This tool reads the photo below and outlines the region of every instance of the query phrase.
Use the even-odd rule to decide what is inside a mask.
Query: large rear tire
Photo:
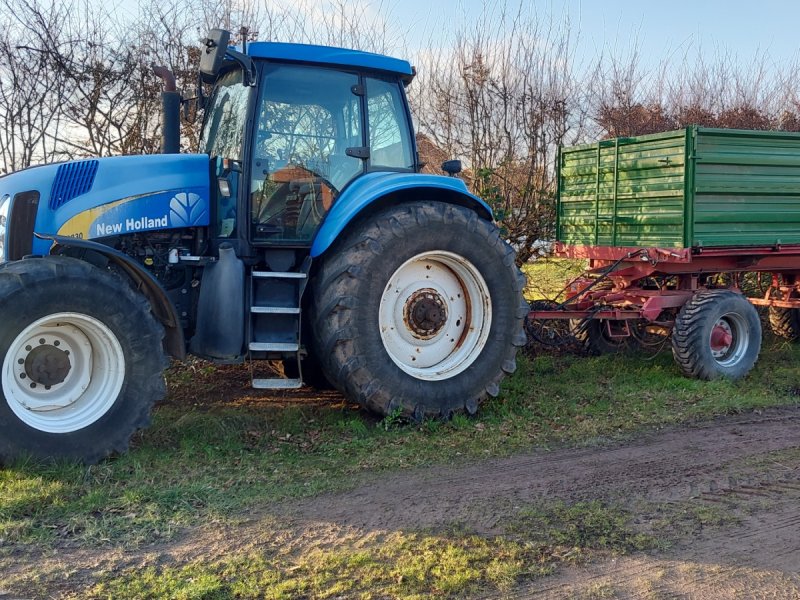
[[[690,377],[707,380],[721,378],[738,379],[748,374],[757,361],[761,345],[761,327],[758,311],[742,294],[727,290],[710,290],[697,293],[679,312],[672,334],[672,346],[674,359],[684,374]]]
[[[347,396],[367,408],[383,415],[397,413],[420,420],[426,416],[446,416],[463,409],[473,414],[486,395],[497,396],[501,379],[516,369],[515,352],[527,342],[522,323],[529,310],[522,297],[524,278],[515,265],[513,251],[499,236],[497,228],[467,208],[436,202],[414,202],[386,208],[354,227],[331,249],[314,281],[315,347],[319,348],[326,377]]]
[[[153,316],[148,301],[117,276],[77,259],[55,256],[29,259],[6,264],[0,271],[0,350],[2,393],[0,404],[0,462],[26,457],[76,460],[92,464],[115,452],[125,452],[132,433],[148,424],[152,405],[165,395],[165,387],[162,373],[167,363],[162,347],[163,329]]]

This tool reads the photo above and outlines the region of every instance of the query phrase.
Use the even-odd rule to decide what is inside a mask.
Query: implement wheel
[[[742,295],[728,290],[711,290],[700,292],[684,305],[677,317],[672,334],[672,346],[674,359],[683,373],[690,377],[707,380],[722,378],[738,379],[748,374],[757,361],[761,344],[761,323],[755,307]]]
[[[447,416],[463,409],[474,414],[482,398],[499,394],[499,384],[504,375],[514,372],[516,349],[527,342],[522,323],[529,310],[522,297],[524,278],[515,265],[513,251],[500,237],[496,227],[467,208],[438,202],[411,202],[386,208],[351,228],[329,251],[314,282],[315,343],[327,378],[350,398],[379,414],[401,414],[419,420],[427,416]]]
[[[629,348],[630,342],[630,337],[615,337],[610,334],[608,321],[596,319],[570,320],[572,334],[587,354],[594,356],[606,354],[612,354],[621,352]]]
[[[162,372],[167,363],[162,349],[163,327],[153,318],[148,301],[115,275],[79,260],[57,256],[27,259],[5,264],[0,269],[0,349],[2,396],[0,400],[0,463],[26,456],[70,459],[93,464],[112,453],[126,450],[132,433],[148,424],[151,406],[166,393]]]
[[[797,341],[800,336],[800,310],[796,309],[770,306],[768,313],[770,327],[774,335],[792,341]]]

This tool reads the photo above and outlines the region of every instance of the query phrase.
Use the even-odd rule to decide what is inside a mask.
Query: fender
[[[176,310],[160,283],[150,274],[128,256],[114,249],[96,242],[63,236],[54,235],[34,234],[41,240],[49,240],[54,243],[50,250],[50,254],[65,254],[66,249],[76,249],[94,252],[101,255],[124,272],[131,280],[136,288],[141,291],[150,303],[153,313],[165,328],[164,346],[166,351],[176,359],[182,360],[186,359],[186,348],[184,336]]]
[[[370,208],[384,205],[389,202],[426,199],[460,205],[474,210],[483,218],[491,221],[493,217],[491,209],[482,199],[470,193],[463,181],[457,178],[404,172],[375,172],[362,176],[346,187],[334,204],[316,235],[311,248],[311,255],[313,259],[324,253],[351,222]]]

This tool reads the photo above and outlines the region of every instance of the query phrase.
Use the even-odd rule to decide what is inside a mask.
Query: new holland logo
[[[198,194],[182,192],[175,195],[170,202],[170,219],[172,227],[191,227],[202,223],[206,213],[205,207],[202,202],[201,198]]]
[[[168,215],[162,217],[158,218],[153,218],[143,217],[136,219],[131,218],[125,219],[124,223],[95,223],[95,237],[100,237],[149,229],[168,228]]]

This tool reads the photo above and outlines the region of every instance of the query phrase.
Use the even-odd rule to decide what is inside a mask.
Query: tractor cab
[[[230,239],[238,242],[240,248],[266,246],[309,247],[326,214],[353,181],[370,172],[417,172],[417,155],[404,88],[414,74],[407,62],[378,55],[329,47],[263,42],[250,43],[241,52],[228,50],[228,60],[217,60],[218,42],[211,33],[201,69],[205,81],[213,81],[213,89],[206,103],[200,151],[212,156],[217,184],[213,235],[219,243]]]

